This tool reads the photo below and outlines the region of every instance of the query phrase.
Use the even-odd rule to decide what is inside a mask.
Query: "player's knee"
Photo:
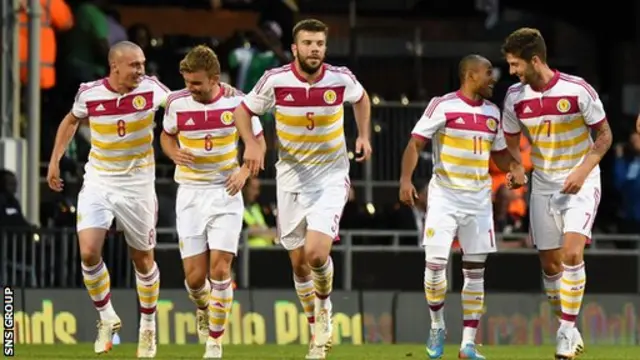
[[[187,286],[191,289],[201,289],[204,285],[204,284],[207,279],[207,274],[205,269],[191,269],[185,273],[185,279]]]
[[[140,273],[145,274],[149,273],[152,269],[155,263],[153,254],[153,250],[146,251],[142,251],[133,249],[130,250],[130,255],[133,262],[136,270]]]
[[[483,269],[488,256],[487,254],[463,254],[462,259],[462,265],[463,269]]]
[[[231,274],[230,264],[224,263],[225,262],[221,262],[211,265],[210,274],[211,279],[218,281],[226,280],[226,279],[230,278]]]
[[[312,247],[305,250],[305,257],[310,267],[315,267],[315,268],[323,266],[327,262],[329,254],[321,249],[316,248]]]
[[[101,252],[97,251],[89,251],[81,249],[80,254],[81,260],[84,265],[89,267],[97,265],[101,260]]]
[[[552,250],[548,250],[540,251],[540,255],[541,267],[544,273],[550,276],[555,275],[563,271],[562,258],[562,254],[559,248]]]
[[[580,264],[583,260],[584,248],[586,242],[586,238],[584,235],[576,233],[569,233],[565,234],[563,250],[563,262],[568,265],[576,265]]]

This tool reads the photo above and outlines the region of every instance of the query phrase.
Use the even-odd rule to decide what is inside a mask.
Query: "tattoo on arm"
[[[596,155],[602,158],[610,148],[612,144],[612,132],[607,120],[604,122],[601,126],[597,128],[596,139],[595,137],[594,143],[590,152],[591,154]]]

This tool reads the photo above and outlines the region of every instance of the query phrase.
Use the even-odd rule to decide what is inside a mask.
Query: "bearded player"
[[[264,113],[275,107],[276,126],[278,141],[277,185],[278,223],[280,242],[289,252],[293,268],[295,288],[311,327],[312,339],[307,359],[325,359],[325,346],[332,338],[331,314],[332,310],[330,298],[333,280],[333,264],[330,255],[332,243],[338,236],[340,217],[350,189],[349,163],[343,126],[344,118],[343,102],[352,102],[359,135],[355,147],[359,162],[367,160],[371,155],[370,136],[370,101],[362,86],[347,68],[324,64],[328,28],[324,23],[312,19],[299,22],[293,29],[294,43],[291,48],[295,58],[294,63],[266,72],[236,111],[236,127],[246,145],[244,160],[252,173],[257,173],[263,166],[264,152],[252,134],[250,116]]]
[[[180,63],[180,70],[186,85],[186,89],[174,92],[168,96],[161,138],[161,144],[164,151],[176,164],[175,180],[179,185],[176,203],[177,228],[186,279],[185,283],[190,297],[197,307],[198,332],[207,339],[204,358],[213,359],[222,358],[222,338],[233,301],[231,270],[232,261],[237,252],[238,243],[242,229],[244,205],[240,190],[249,175],[248,169],[238,167],[237,134],[232,113],[242,100],[241,96],[225,97],[219,84],[220,64],[214,52],[206,46],[197,46],[190,51]],[[259,119],[253,118],[253,135],[259,137],[261,145],[266,148]]]
[[[538,250],[542,267],[545,292],[560,321],[557,337],[556,359],[570,359],[583,352],[583,341],[575,325],[582,302],[586,283],[584,256],[585,244],[590,240],[593,224],[601,197],[600,172],[599,163],[612,144],[612,135],[602,103],[596,91],[583,79],[550,69],[547,60],[546,44],[540,32],[530,28],[521,28],[508,36],[502,47],[512,75],[517,75],[521,82],[510,87],[505,98],[503,113],[503,124],[508,146],[514,153],[518,149],[521,129],[527,132],[531,140],[531,158],[534,166],[530,205],[531,237]],[[595,130],[595,138],[591,139],[590,130]]]
[[[469,55],[460,61],[459,70],[461,88],[456,92],[432,99],[421,118],[413,129],[411,139],[403,154],[400,187],[400,201],[413,207],[417,192],[412,183],[412,178],[420,153],[429,140],[433,143],[434,175],[429,183],[428,202],[423,243],[425,251],[426,265],[424,276],[424,286],[431,317],[431,328],[426,350],[430,359],[438,359],[443,356],[446,331],[444,315],[444,306],[447,289],[446,269],[453,240],[457,233],[463,252],[462,262],[464,282],[462,290],[463,331],[459,354],[461,359],[486,359],[476,349],[475,341],[478,325],[484,309],[484,278],[485,264],[488,254],[496,251],[489,166],[490,157],[504,171],[510,171],[512,183],[522,184],[525,180],[524,169],[508,150],[499,122],[500,114],[498,107],[486,99],[492,96],[495,81],[492,75],[492,65],[487,59],[478,55]]]

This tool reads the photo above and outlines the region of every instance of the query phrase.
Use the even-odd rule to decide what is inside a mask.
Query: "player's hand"
[[[264,170],[264,158],[265,154],[262,150],[260,146],[256,141],[251,141],[253,142],[246,143],[243,158],[244,164],[248,169],[251,176],[257,176],[260,170]]]
[[[50,189],[57,192],[62,192],[64,184],[62,179],[60,177],[60,171],[59,166],[56,162],[51,162],[48,167],[47,180]]]
[[[195,157],[191,152],[186,149],[181,148],[176,151],[171,157],[172,161],[177,165],[179,165],[184,166],[193,164],[195,161]]]
[[[407,180],[401,179],[400,183],[399,198],[401,202],[405,204],[413,207],[415,203],[415,199],[418,199],[418,194],[414,186],[411,181],[412,180]]]
[[[355,152],[356,154],[356,161],[358,162],[362,162],[367,160],[371,157],[372,150],[369,139],[360,137],[359,136],[356,140]]]
[[[582,187],[589,173],[585,171],[582,168],[578,167],[569,174],[564,183],[563,188],[561,191],[562,194],[577,194]]]
[[[506,185],[508,189],[517,189],[521,187],[526,184],[528,180],[523,166],[519,165],[512,169],[506,176]]]
[[[225,187],[229,195],[236,195],[244,186],[246,181],[249,176],[249,169],[243,165],[240,170],[233,173],[226,179]]]
[[[220,85],[224,97],[231,97],[239,95],[243,94],[238,90],[232,86],[226,83],[221,82]]]

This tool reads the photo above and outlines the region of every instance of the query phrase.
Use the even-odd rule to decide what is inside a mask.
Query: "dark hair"
[[[542,62],[546,63],[547,59],[547,54],[545,41],[539,30],[532,28],[520,28],[512,33],[506,38],[502,47],[502,52],[504,55],[509,54],[527,61],[531,61],[534,56],[537,56]]]
[[[328,35],[328,31],[329,29],[327,25],[321,21],[316,19],[306,19],[298,22],[294,27],[292,32],[293,36],[294,43],[297,39],[297,36],[300,31],[315,32],[322,32]]]

